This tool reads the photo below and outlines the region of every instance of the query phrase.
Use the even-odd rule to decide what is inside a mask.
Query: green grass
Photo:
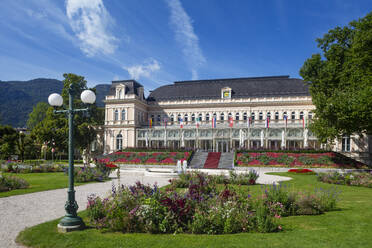
[[[29,188],[25,189],[18,189],[4,192],[0,192],[0,198],[9,196],[18,195],[36,192],[55,189],[66,188],[68,187],[68,176],[61,172],[54,172],[56,173],[49,172],[44,173],[28,173],[24,174],[20,173],[17,174],[13,173],[2,173],[5,175],[13,176],[25,179],[29,184]],[[81,185],[87,183],[75,183],[76,186]]]
[[[282,218],[281,223],[284,231],[277,233],[245,233],[230,235],[191,235],[187,234],[167,235],[135,234],[109,233],[90,228],[66,234],[57,233],[57,227],[58,219],[26,229],[18,237],[16,241],[31,247],[53,247],[57,248],[68,247],[94,248],[129,247],[162,247],[166,248],[175,247],[284,247],[335,247],[339,248],[346,247],[372,247],[372,189],[360,187],[338,186],[342,192],[339,204],[339,209],[322,215],[314,216],[295,216]],[[325,188],[334,187],[334,185],[326,184],[317,181],[315,175],[295,175],[291,173],[276,173],[274,174],[292,177],[294,179],[285,183],[295,190],[313,190],[315,186]],[[252,195],[259,195],[262,186],[248,186]],[[79,214],[86,220],[86,211]]]

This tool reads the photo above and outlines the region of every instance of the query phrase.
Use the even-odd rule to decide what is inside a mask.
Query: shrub
[[[280,164],[290,165],[294,160],[294,158],[289,156],[286,154],[280,156],[275,160]]]
[[[116,169],[117,167],[112,164],[109,164],[109,166],[105,166],[107,165],[98,161],[95,168],[93,167],[89,167],[83,166],[85,167],[75,167],[74,170],[74,178],[75,182],[86,182],[97,181],[101,182],[109,179],[109,176],[112,170]],[[68,172],[66,169],[65,173],[67,174]]]
[[[369,187],[372,188],[372,173],[363,172],[349,173],[340,173],[336,171],[335,172],[327,173],[318,173],[317,177],[319,181],[321,181],[325,183],[336,184],[346,185],[357,186]]]
[[[25,180],[21,178],[11,176],[7,176],[3,175],[0,174],[0,192],[11,191],[9,190],[20,189],[24,189],[29,187],[29,183]]]

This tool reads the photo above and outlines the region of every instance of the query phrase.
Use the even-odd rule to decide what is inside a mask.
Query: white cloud
[[[175,33],[176,39],[181,45],[183,47],[182,49],[185,59],[189,66],[192,74],[192,79],[198,79],[198,68],[207,61],[206,60],[199,46],[199,38],[195,33],[192,25],[192,21],[188,15],[185,11],[180,1],[178,0],[167,0],[168,5],[171,11],[170,20],[171,25]]]
[[[136,65],[128,67],[123,67],[123,69],[127,70],[131,78],[137,80],[142,77],[150,78],[151,74],[161,69],[160,64],[157,60],[153,59],[149,59],[149,61],[144,61],[146,62],[140,65]]]
[[[113,20],[103,4],[102,0],[66,0],[66,12],[71,27],[80,41],[80,48],[89,57],[99,54],[105,54],[105,55],[114,53],[117,46],[118,39],[108,31],[113,22]]]

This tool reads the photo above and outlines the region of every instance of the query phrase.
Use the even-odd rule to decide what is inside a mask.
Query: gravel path
[[[18,245],[14,241],[19,232],[26,228],[61,217],[65,214],[64,206],[67,196],[67,189],[53,190],[22,195],[0,198],[0,247],[4,248],[23,247]],[[117,179],[108,182],[89,184],[76,187],[76,199],[79,206],[79,210],[83,210],[86,208],[87,196],[93,193],[100,196],[105,196],[110,192],[113,184],[117,185]],[[159,186],[163,186],[168,183],[169,177],[163,176],[146,176],[142,173],[123,171],[121,179],[121,184],[130,185],[134,184],[138,180],[146,184],[153,184],[157,182]],[[257,183],[265,184],[269,184],[280,181],[289,180],[292,178],[268,175],[264,175],[265,171],[259,171],[260,177]]]

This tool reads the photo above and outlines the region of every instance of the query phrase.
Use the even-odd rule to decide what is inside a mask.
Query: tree
[[[34,108],[33,106],[33,111],[29,114],[29,118],[27,121],[27,125],[28,129],[32,130],[33,128],[45,118],[47,110],[48,110],[49,106],[47,103],[43,102],[39,102]]]
[[[89,146],[96,136],[94,126],[103,122],[98,118],[102,118],[101,110],[97,108],[94,103],[92,106],[87,106],[81,101],[80,96],[81,92],[87,88],[87,83],[84,77],[69,73],[63,75],[65,79],[63,80],[64,86],[62,92],[62,94],[64,105],[68,106],[69,100],[69,95],[68,91],[71,84],[73,85],[74,95],[74,108],[84,108],[89,107],[89,113],[76,113],[74,116],[74,139],[75,147],[82,150],[86,148],[89,153]],[[32,133],[41,144],[49,144],[54,143],[55,148],[60,151],[65,150],[67,151],[68,139],[68,122],[66,116],[62,114],[53,114],[53,107],[49,107],[46,112],[45,118],[34,127]]]
[[[18,134],[16,130],[10,126],[0,126],[0,159],[9,159],[11,155],[16,154],[16,147],[18,139]]]
[[[331,30],[321,38],[317,39],[318,47],[322,50],[322,54],[313,54],[311,58],[307,59],[300,70],[300,74],[304,80],[309,81],[309,87],[313,103],[316,107],[315,113],[316,117],[310,127],[310,128],[318,137],[323,142],[334,139],[344,134],[361,133],[372,134],[372,12],[357,21],[352,21],[348,26],[342,27],[337,27]]]

